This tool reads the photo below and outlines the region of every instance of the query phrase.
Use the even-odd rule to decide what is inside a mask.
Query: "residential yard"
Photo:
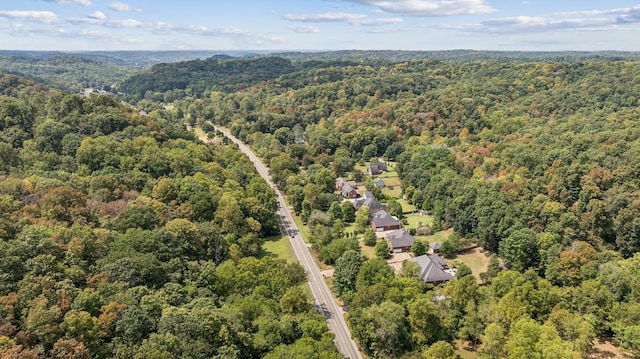
[[[377,257],[375,255],[374,247],[365,245],[363,241],[359,241],[360,249],[361,249],[361,253],[365,258],[370,259]]]
[[[429,215],[422,215],[418,213],[412,213],[405,216],[408,224],[404,228],[417,228],[421,226],[427,226],[425,225],[431,226],[433,221],[433,217]],[[406,211],[404,204],[403,205],[403,210]]]
[[[403,213],[408,214],[412,214],[417,211],[417,207],[411,204],[406,200],[402,199],[398,199],[398,200],[402,206],[403,210]]]
[[[452,259],[446,259],[450,266],[455,266],[455,262],[460,262],[465,264],[471,269],[473,274],[477,279],[480,283],[480,273],[487,271],[489,261],[490,253],[479,247],[475,247],[470,249],[463,253],[458,255]]]
[[[263,252],[261,257],[269,257],[274,258],[283,259],[289,262],[296,262],[292,249],[291,244],[287,236],[278,235],[280,236],[271,236],[266,238],[262,248],[263,248]]]
[[[430,243],[437,242],[441,243],[445,240],[453,233],[453,229],[449,229],[443,231],[437,232],[432,235],[428,236],[414,236],[414,239],[415,238],[422,241],[426,243]]]

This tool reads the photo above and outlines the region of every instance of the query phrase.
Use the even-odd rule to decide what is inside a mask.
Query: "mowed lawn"
[[[276,236],[272,236],[265,238],[265,241],[262,247],[263,250],[262,257],[269,257],[274,258],[283,259],[289,262],[293,262],[297,261],[294,256],[289,238],[286,236],[278,235]]]
[[[452,264],[458,262],[464,263],[466,265],[471,269],[474,276],[480,281],[480,273],[486,272],[488,268],[490,253],[479,247],[468,249],[468,250],[456,256],[452,259],[446,261]]]

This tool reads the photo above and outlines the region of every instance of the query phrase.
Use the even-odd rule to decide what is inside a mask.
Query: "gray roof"
[[[411,247],[414,242],[414,237],[403,229],[398,229],[387,232],[386,236],[387,240],[393,250],[393,248]]]
[[[431,249],[435,249],[437,250],[441,248],[441,244],[438,242],[432,242],[428,244]]]
[[[370,219],[371,223],[373,223],[375,227],[382,227],[399,226],[399,221],[384,210],[379,211],[374,213],[370,215]]]
[[[356,191],[357,194],[357,189],[348,182],[346,182],[343,186],[341,192],[344,196],[346,196],[352,191]]]
[[[453,279],[453,275],[445,271],[448,267],[443,259],[436,255],[423,255],[407,260],[416,263],[420,266],[420,276],[425,282],[430,283],[444,282]]]
[[[354,207],[356,210],[363,206],[367,206],[370,211],[373,212],[381,210],[386,210],[387,206],[377,201],[373,195],[371,191],[365,191],[362,198],[358,198],[354,203]]]
[[[387,170],[387,166],[386,163],[380,162],[372,162],[369,166],[369,171],[372,172],[379,173]]]

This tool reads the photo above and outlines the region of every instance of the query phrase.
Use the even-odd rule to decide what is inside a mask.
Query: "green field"
[[[433,217],[429,215],[421,215],[418,213],[412,213],[407,215],[406,214],[405,218],[407,222],[406,228],[417,228],[421,226],[431,226],[433,222]],[[404,205],[402,209],[406,211]]]
[[[268,257],[282,259],[292,262],[296,261],[295,257],[292,250],[291,244],[287,236],[277,235],[279,236],[272,236],[265,238],[265,241],[263,245],[263,250],[262,257]]]

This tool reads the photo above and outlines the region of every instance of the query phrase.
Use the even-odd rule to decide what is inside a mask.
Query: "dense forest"
[[[42,56],[38,57],[20,53],[14,54],[0,51],[0,71],[17,75],[42,83],[50,87],[75,92],[88,88],[99,90],[105,89],[110,91],[111,86],[136,72],[135,68],[96,58],[91,58],[73,54],[61,54],[55,53],[50,56]]]
[[[424,354],[446,348],[445,342],[462,338],[488,357],[526,357],[565,358],[586,355],[596,338],[610,338],[623,347],[640,351],[639,301],[640,247],[640,131],[638,125],[640,63],[563,54],[561,59],[456,61],[424,59],[394,63],[385,60],[295,63],[294,70],[266,81],[246,81],[235,90],[214,82],[202,91],[201,83],[186,84],[187,91],[177,89],[153,93],[149,86],[143,105],[165,97],[175,99],[172,110],[155,107],[158,113],[170,112],[195,124],[207,121],[226,126],[248,143],[269,163],[273,179],[287,192],[294,210],[302,215],[310,227],[311,240],[326,263],[335,263],[342,274],[334,279],[334,290],[350,307],[348,318],[365,354],[381,357]],[[405,275],[396,275],[376,259],[364,261],[343,225],[358,221],[351,208],[340,212],[331,182],[338,176],[359,177],[355,165],[377,157],[396,162],[402,181],[402,198],[433,215],[436,229],[454,228],[456,235],[499,255],[499,264],[483,275],[480,285],[473,277],[462,277],[437,290],[447,299],[433,304],[434,292],[415,281],[409,269]],[[276,58],[274,73],[279,73],[281,60]],[[166,72],[167,82],[174,72]]]
[[[213,147],[197,140],[182,124],[160,116],[145,116],[107,96],[83,96],[55,91],[12,75],[0,75],[0,358],[279,358],[284,357],[339,358],[324,317],[314,311],[305,287],[306,275],[300,265],[262,255],[264,237],[278,233],[275,193],[255,171],[250,160],[232,147],[222,144]]]
[[[482,358],[589,358],[598,342],[608,341],[636,356],[640,353],[640,73],[637,53],[348,52],[284,53],[279,56],[216,57],[180,63],[156,65],[117,84],[138,111],[107,96],[84,96],[62,93],[11,75],[0,76],[0,267],[0,354],[10,357],[103,358],[339,357],[324,320],[311,306],[301,266],[263,256],[264,237],[278,232],[274,191],[256,174],[250,161],[229,145],[204,145],[183,127],[186,122],[213,133],[211,123],[229,128],[269,164],[271,175],[303,223],[319,261],[335,268],[331,289],[348,308],[347,323],[365,355],[382,358],[458,358],[460,343]],[[366,228],[368,212],[356,209],[334,191],[337,176],[360,181],[401,218],[403,202],[430,215],[432,229],[454,231],[446,244],[475,245],[492,254],[488,269],[477,277],[461,266],[455,280],[435,287],[424,283],[409,263],[397,274],[383,260],[388,253]],[[378,157],[392,164],[403,182],[399,197],[385,197],[362,171],[365,164]],[[357,236],[375,246],[375,259],[363,255]]]

